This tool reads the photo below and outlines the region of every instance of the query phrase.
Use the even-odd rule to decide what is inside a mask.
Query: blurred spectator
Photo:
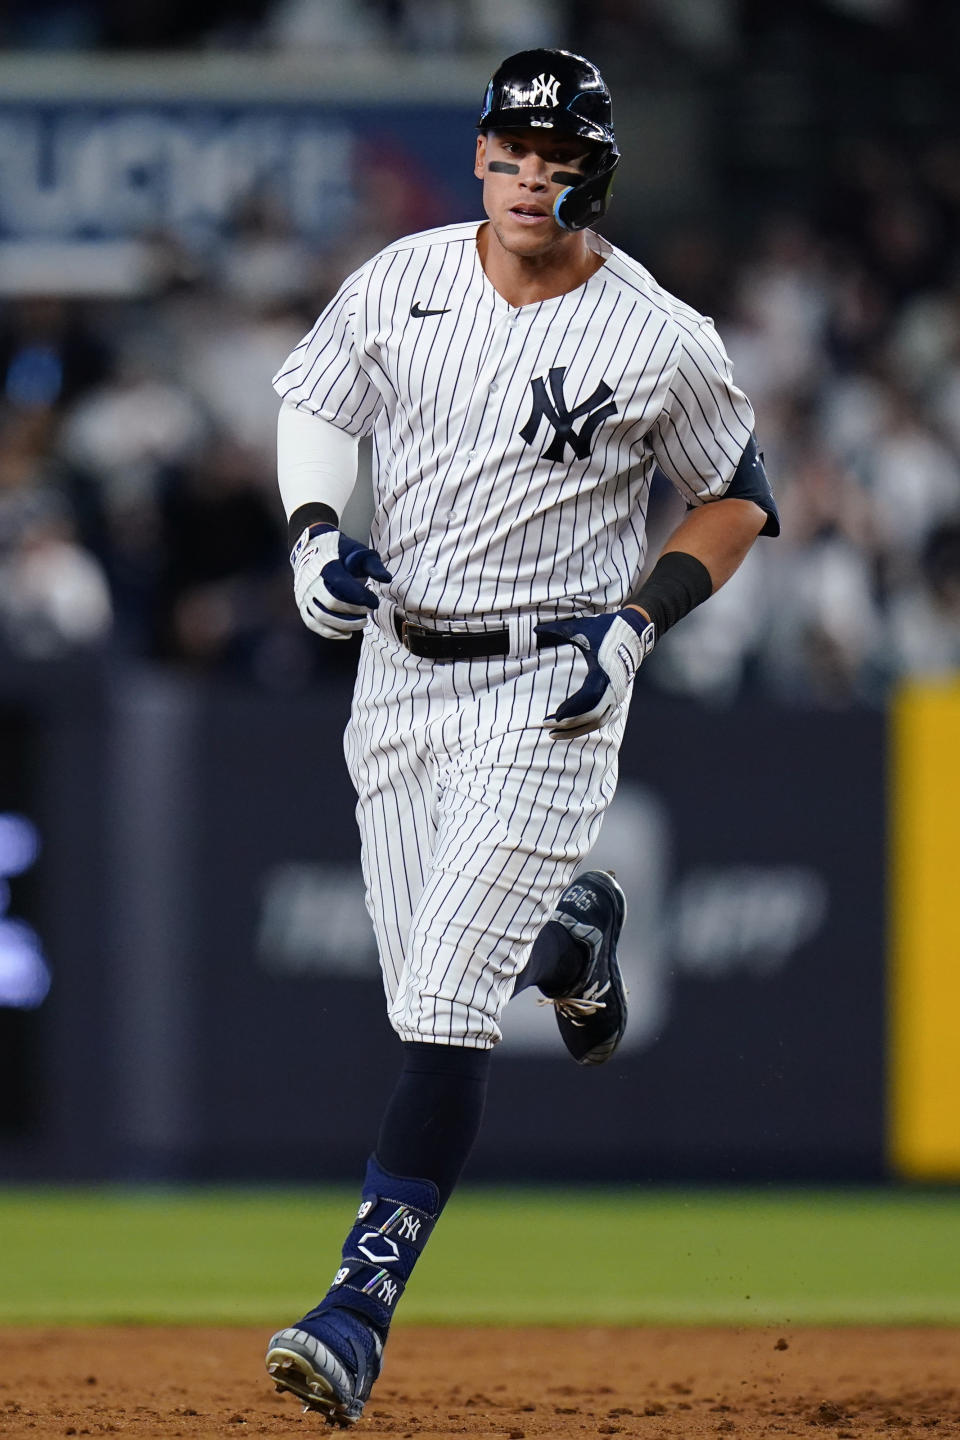
[[[25,530],[17,547],[0,558],[0,606],[5,641],[12,652],[32,660],[56,658],[73,649],[104,640],[112,626],[112,605],[105,573],[91,554],[77,545],[66,518],[52,513],[38,518]]]
[[[223,295],[232,303],[237,299],[252,307],[293,305],[311,295],[321,281],[322,271],[321,261],[302,236],[295,235],[288,216],[275,196],[266,188],[247,197],[235,217],[231,234],[226,237],[213,263]]]
[[[875,603],[869,559],[841,533],[823,530],[802,551],[794,547],[776,566],[776,578],[770,594],[775,610],[766,635],[763,658],[764,671],[772,691],[790,703],[841,707],[851,703],[875,700],[880,696],[883,630],[880,613]]]
[[[725,343],[737,369],[738,380],[751,398],[756,409],[761,411],[767,398],[778,393],[807,392],[821,380],[824,338],[829,310],[829,282],[822,255],[822,245],[806,224],[792,216],[775,217],[768,225],[755,258],[740,267],[734,313],[741,323],[724,326]]]
[[[933,527],[960,507],[960,462],[918,413],[915,404],[905,391],[890,384],[883,394],[882,420],[875,434],[861,445],[855,465],[869,492],[875,529],[893,572],[888,579],[896,583],[908,572],[910,557],[917,554]]]
[[[110,362],[109,347],[74,307],[55,297],[36,297],[7,304],[0,320],[0,379],[5,400],[15,407],[44,409],[56,405],[66,405],[103,378]]]
[[[242,668],[271,621],[270,592],[281,575],[286,593],[287,569],[282,509],[277,498],[265,494],[258,458],[229,438],[219,437],[187,466],[170,474],[160,499],[158,541],[162,559],[157,588],[154,621],[154,650],[160,657],[203,666],[218,664]]]
[[[921,554],[918,581],[895,596],[891,609],[891,627],[894,668],[898,674],[927,679],[955,679],[960,671],[960,517],[933,529]]]
[[[384,48],[388,40],[388,29],[383,15],[379,14],[377,7],[360,0],[326,0],[319,4],[314,0],[278,0],[272,8],[266,27],[267,42],[280,49],[295,52],[337,52]]]
[[[275,473],[276,437],[278,402],[269,382],[279,365],[301,339],[306,328],[299,308],[286,304],[244,305],[238,298],[223,310],[215,329],[197,325],[181,355],[181,374],[218,428],[257,456],[262,475],[271,479]]]
[[[49,413],[9,414],[0,427],[0,632],[9,651],[33,660],[55,658],[70,650],[106,639],[112,623],[112,606],[106,576],[98,560],[78,542],[79,514],[73,502],[71,478],[62,463],[51,454],[50,442],[55,422]]]
[[[133,5],[127,0],[100,0],[98,7],[102,16],[101,44],[110,48],[133,49],[159,49],[196,44],[219,35],[239,43],[252,38],[268,7],[268,0],[198,0],[139,0]]]
[[[121,355],[110,381],[84,395],[72,409],[63,428],[63,451],[69,458],[98,476],[107,509],[114,514],[145,498],[152,499],[163,469],[182,461],[198,448],[206,430],[205,417],[194,395],[157,372],[145,352],[132,346]]]
[[[750,683],[750,672],[770,625],[771,588],[765,572],[766,562],[763,550],[755,549],[728,583],[711,599],[711,603],[697,608],[671,635],[671,644],[660,647],[644,665],[644,679],[671,693],[693,697],[718,705],[733,701]]]
[[[513,0],[474,0],[472,6],[472,40],[493,53],[505,55],[530,48],[565,44],[561,14],[563,7],[554,0],[526,0],[522,5]],[[419,0],[410,9],[426,12],[437,8],[435,0],[430,5]]]

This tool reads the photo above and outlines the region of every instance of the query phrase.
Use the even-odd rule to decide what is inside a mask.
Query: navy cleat
[[[288,1391],[303,1402],[304,1411],[316,1411],[331,1425],[343,1427],[355,1424],[360,1418],[366,1401],[380,1372],[384,1344],[378,1334],[355,1315],[343,1316],[344,1324],[337,1328],[332,1312],[324,1315],[324,1330],[343,1328],[345,1333],[337,1336],[337,1351],[302,1326],[310,1321],[278,1331],[270,1340],[266,1355],[266,1368],[280,1391]]]
[[[612,872],[587,871],[576,878],[562,893],[550,919],[564,927],[588,954],[586,967],[576,988],[566,995],[541,999],[540,1003],[555,1006],[559,1031],[568,1051],[580,1065],[599,1065],[610,1059],[615,1052],[625,1031],[627,1016],[626,995],[615,948],[626,916],[626,898]]]

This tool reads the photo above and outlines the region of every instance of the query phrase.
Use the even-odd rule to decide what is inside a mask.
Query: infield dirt
[[[648,1440],[699,1440],[700,1436],[883,1438],[960,1434],[960,1328],[714,1329],[557,1329],[433,1328],[400,1326],[391,1337],[383,1374],[355,1435],[395,1435],[430,1440],[451,1436],[500,1437],[640,1436]],[[81,1436],[194,1437],[334,1433],[289,1396],[277,1394],[262,1369],[265,1330],[127,1327],[76,1329],[0,1329],[0,1436]]]

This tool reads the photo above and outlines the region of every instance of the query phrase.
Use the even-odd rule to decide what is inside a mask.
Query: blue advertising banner
[[[884,720],[874,713],[800,715],[766,706],[719,712],[638,695],[623,750],[623,779],[591,863],[616,869],[631,906],[620,950],[631,995],[631,1027],[616,1059],[600,1071],[579,1071],[562,1049],[551,1014],[526,994],[507,1009],[484,1130],[469,1172],[477,1179],[860,1178],[880,1174],[883,1162],[884,936]],[[200,1045],[194,1079],[204,1112],[192,1162],[201,1173],[322,1177],[351,1172],[366,1154],[398,1061],[396,1042],[386,1024],[369,920],[365,917],[350,789],[339,748],[349,697],[333,687],[321,702],[209,704],[201,728],[198,808],[203,827],[196,997]]]
[[[472,168],[474,113],[464,105],[316,103],[243,100],[197,100],[25,101],[0,103],[0,240],[115,241],[159,233],[211,239],[227,231],[250,196],[269,196],[298,232],[321,243],[335,243],[356,226],[373,177],[391,175],[410,189],[410,203],[422,212],[424,228],[480,213]]]
[[[399,1043],[388,1026],[370,924],[364,906],[352,793],[341,751],[350,698],[348,676],[332,676],[309,698],[251,696],[146,671],[53,685],[3,720],[7,768],[0,772],[0,862],[6,866],[8,938],[35,934],[33,981],[54,975],[48,997],[24,988],[23,944],[6,954],[7,1002],[0,1010],[0,1169],[21,1179],[119,1178],[325,1181],[354,1178],[370,1147],[399,1063]],[[468,1172],[474,1180],[861,1180],[884,1174],[885,1050],[885,717],[873,711],[803,714],[760,704],[713,711],[639,691],[626,732],[621,783],[590,863],[615,869],[630,902],[620,949],[631,1002],[629,1031],[614,1061],[594,1071],[576,1068],[561,1045],[552,1014],[527,993],[507,1007],[483,1131]]]

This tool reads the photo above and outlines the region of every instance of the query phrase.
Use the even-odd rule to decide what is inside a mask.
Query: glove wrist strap
[[[335,532],[335,527],[324,521],[311,524],[304,528],[297,536],[289,557],[291,566],[295,569],[302,553],[311,542],[320,534]]]

